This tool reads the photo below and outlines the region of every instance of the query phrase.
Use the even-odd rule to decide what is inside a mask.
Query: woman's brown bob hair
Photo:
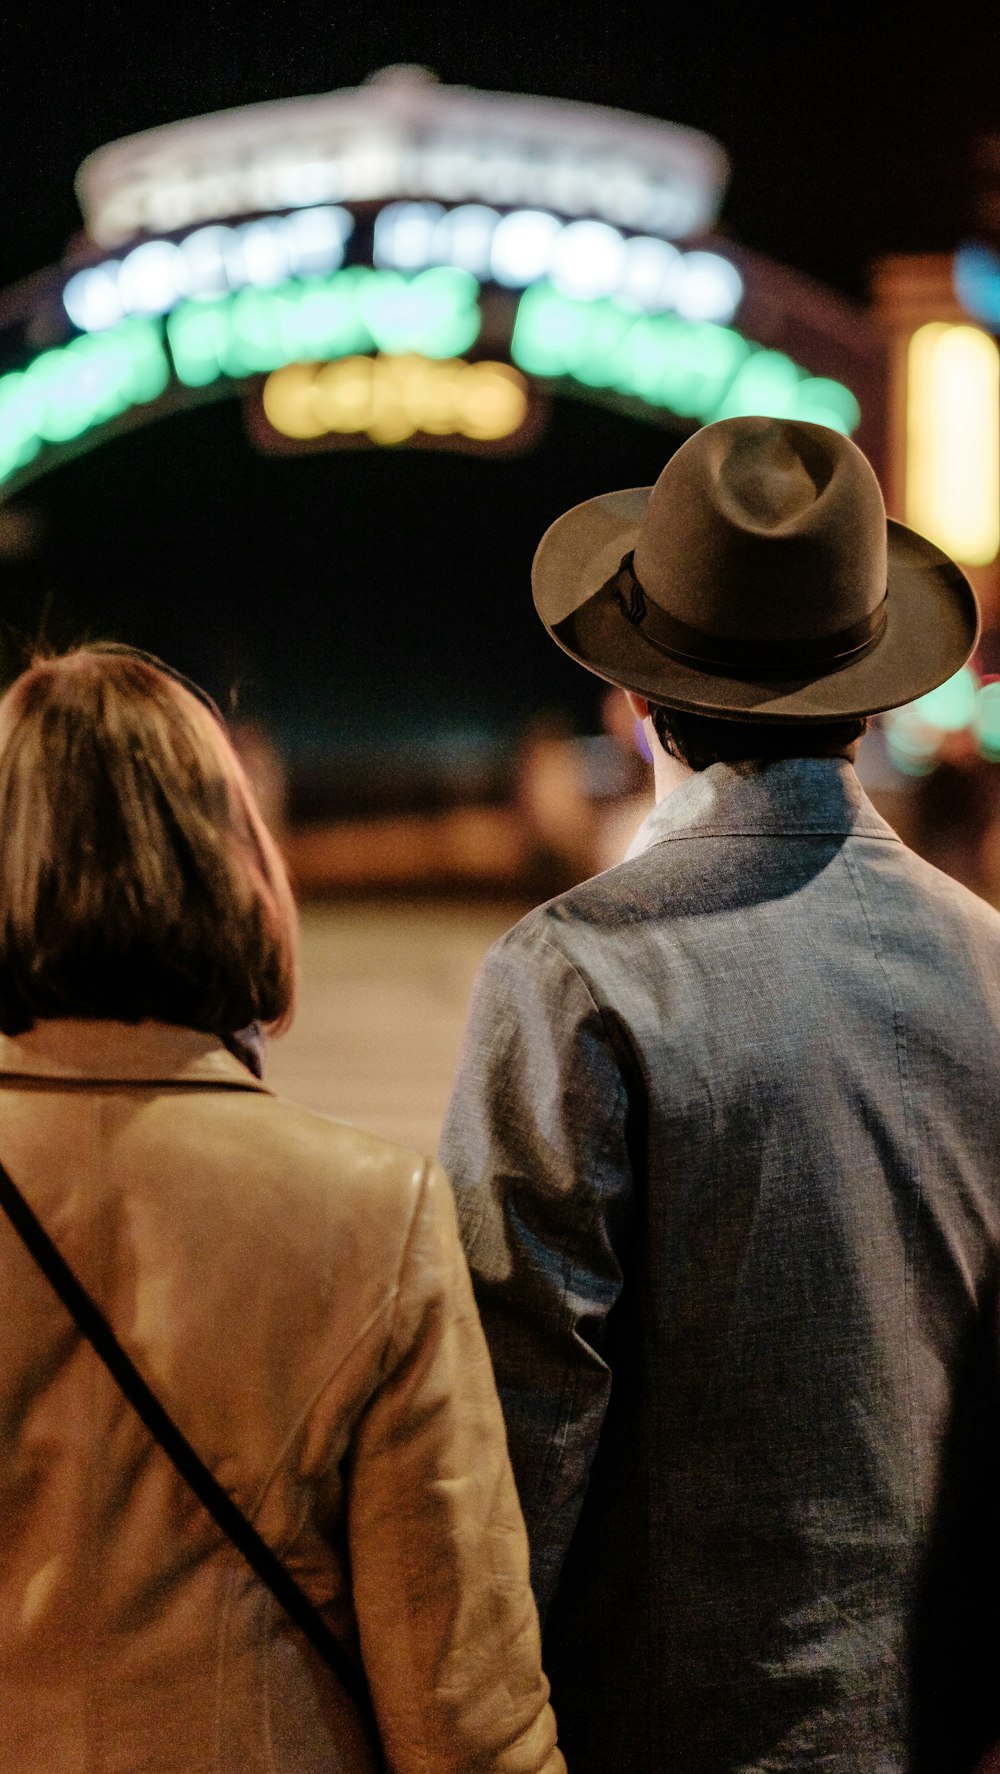
[[[283,1028],[292,1018],[296,968],[296,917],[286,871],[220,720],[178,680],[143,657],[108,644],[34,661],[0,700],[0,1030],[14,1036],[45,1018],[151,1019],[225,1036],[257,1020]]]

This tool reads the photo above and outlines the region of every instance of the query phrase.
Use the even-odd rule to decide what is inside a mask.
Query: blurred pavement
[[[264,1077],[270,1086],[296,1102],[426,1152],[434,1153],[456,1063],[474,977],[486,948],[528,908],[521,902],[388,900],[305,905],[301,914],[301,982],[298,1012],[290,1032],[270,1043]]]

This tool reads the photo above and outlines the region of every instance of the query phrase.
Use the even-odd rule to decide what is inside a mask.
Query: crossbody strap
[[[356,1705],[375,1743],[378,1739],[370,1698],[363,1678],[304,1591],[204,1463],[134,1365],[102,1313],[53,1242],[4,1166],[0,1163],[0,1206],[80,1329],[156,1441],[217,1524],[328,1665]]]

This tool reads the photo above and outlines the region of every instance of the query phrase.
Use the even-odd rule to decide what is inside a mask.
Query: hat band
[[[755,642],[753,652],[747,638],[710,635],[672,615],[648,597],[633,569],[633,550],[624,555],[619,568],[600,589],[616,594],[626,619],[652,644],[678,661],[732,675],[753,672],[775,674],[821,666],[837,668],[864,655],[878,643],[886,624],[888,611],[886,595],[875,609],[848,627],[821,637]]]

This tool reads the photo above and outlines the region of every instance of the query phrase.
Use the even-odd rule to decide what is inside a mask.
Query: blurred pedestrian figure
[[[1000,1491],[997,1281],[1000,1252],[1000,916],[905,848],[861,792],[851,761],[869,713],[916,698],[956,672],[976,643],[976,602],[962,573],[935,546],[887,519],[874,473],[853,443],[821,426],[754,417],[720,421],[684,442],[652,488],[604,494],[563,515],[542,539],[533,570],[536,605],[551,636],[581,664],[628,691],[653,751],[658,801],[623,863],[534,911],[492,950],[481,974],[443,1143],[507,1420],[564,1747],[574,1774],[776,1774],[779,1769],[881,1774],[968,1770],[1000,1735]]]
[[[288,809],[288,782],[286,765],[280,751],[265,727],[256,720],[242,719],[230,728],[233,746],[250,786],[259,811],[270,833],[280,841],[285,837]]]
[[[289,1021],[295,990],[295,917],[286,877],[217,713],[165,668],[123,649],[95,648],[34,664],[0,702],[0,1159],[6,1220],[0,1217],[0,1769],[5,1774],[336,1774],[375,1768],[365,1677],[387,1766],[398,1774],[561,1774],[527,1570],[527,1551],[495,1392],[443,1173],[417,1156],[276,1099],[224,1044],[233,1028]]]
[[[612,866],[623,860],[637,831],[654,805],[652,760],[641,722],[637,718],[625,692],[611,687],[602,698],[601,717],[605,732],[615,744],[620,764],[620,773],[615,793],[606,796],[601,806],[594,867],[599,870]]]
[[[522,735],[516,771],[515,804],[527,834],[526,884],[536,897],[546,897],[593,871],[595,816],[590,802],[580,752],[567,723],[558,716],[544,715],[534,718]]]

